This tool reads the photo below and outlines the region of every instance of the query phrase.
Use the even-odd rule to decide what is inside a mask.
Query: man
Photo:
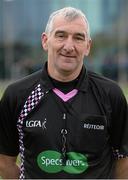
[[[22,179],[47,178],[74,178],[94,179],[103,178],[128,178],[128,137],[128,112],[126,100],[121,90],[116,83],[92,72],[88,72],[83,63],[84,57],[88,56],[90,49],[91,41],[88,22],[84,14],[80,10],[70,7],[55,11],[50,17],[45,31],[42,35],[42,45],[44,49],[48,54],[48,59],[42,71],[37,72],[9,86],[2,97],[0,107],[0,167],[1,176],[4,178],[18,178]],[[16,164],[16,158],[20,152],[21,164],[20,169]]]

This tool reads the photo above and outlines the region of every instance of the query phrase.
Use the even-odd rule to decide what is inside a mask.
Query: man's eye
[[[56,37],[59,38],[64,38],[65,37],[64,34],[56,34]]]
[[[63,35],[58,35],[58,37],[63,38],[65,36]]]
[[[74,38],[79,41],[84,41],[85,40],[84,37],[81,37],[79,36]]]

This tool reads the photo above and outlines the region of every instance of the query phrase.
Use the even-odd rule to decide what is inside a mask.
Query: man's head
[[[71,7],[65,7],[67,8],[60,9],[52,13],[50,16],[45,29],[45,33],[47,33],[47,34],[51,32],[53,30],[53,26],[54,20],[57,16],[63,16],[63,19],[64,17],[67,21],[71,21],[79,17],[84,18],[82,19],[86,22],[87,26],[87,35],[89,39],[90,37],[90,28],[89,23],[85,15],[81,10]]]
[[[42,45],[44,49],[44,50],[48,52],[48,72],[50,76],[56,79],[66,81],[72,80],[78,76],[81,70],[83,63],[84,56],[88,56],[90,49],[91,42],[89,30],[89,25],[87,20],[85,16],[81,11],[71,7],[67,7],[59,10],[53,13],[52,14],[49,19],[46,28],[45,32],[42,35]]]

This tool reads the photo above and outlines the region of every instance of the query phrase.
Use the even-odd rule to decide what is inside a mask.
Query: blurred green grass
[[[3,94],[4,90],[0,87],[0,100]]]
[[[122,89],[127,100],[128,103],[128,85],[126,86],[127,85],[123,86],[125,85],[121,86]]]

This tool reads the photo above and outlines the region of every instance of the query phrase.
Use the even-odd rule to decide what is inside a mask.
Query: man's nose
[[[67,40],[65,41],[63,49],[68,52],[70,52],[74,51],[75,47],[74,48],[74,43],[72,38],[67,38]]]

